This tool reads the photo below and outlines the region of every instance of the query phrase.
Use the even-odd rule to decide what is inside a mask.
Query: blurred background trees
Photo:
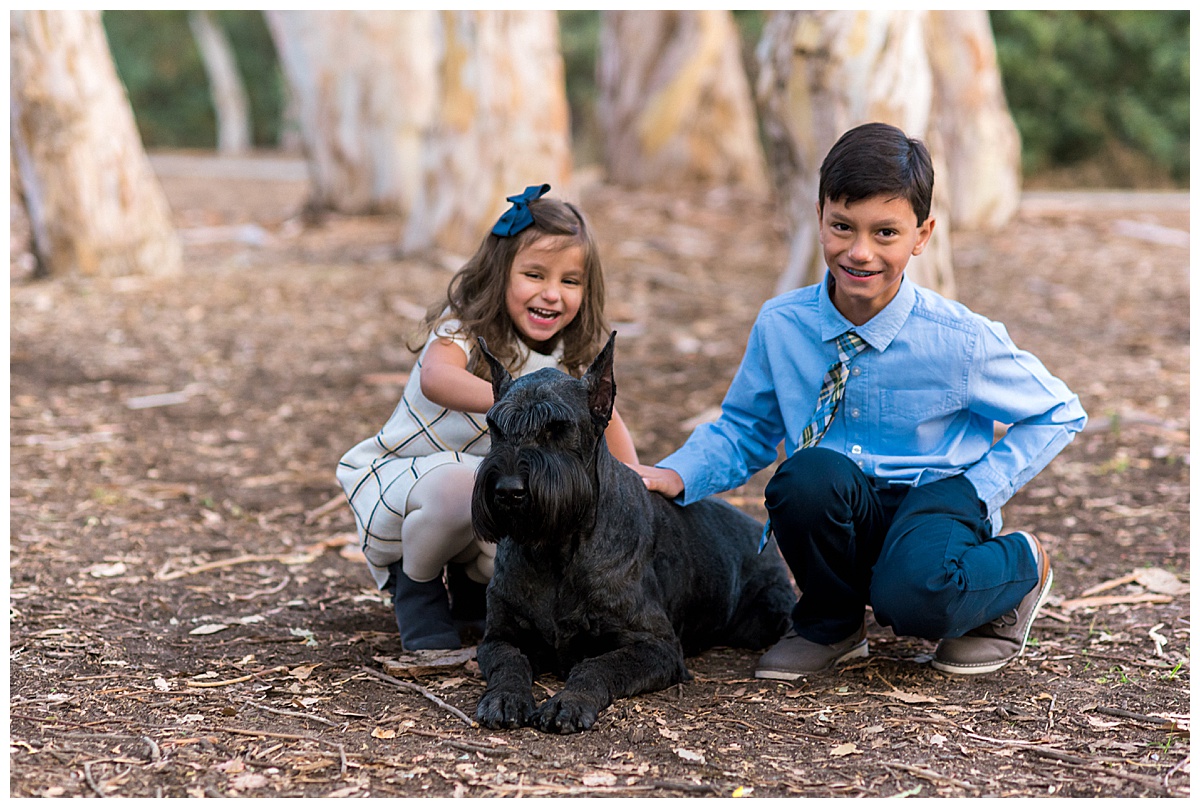
[[[1020,134],[1024,187],[1075,185],[1105,187],[1183,187],[1189,176],[1190,27],[1188,10],[1148,11],[990,11],[1004,93]],[[141,134],[148,148],[215,148],[216,123],[202,63],[184,11],[106,11],[103,19],[118,71],[127,88]],[[231,40],[250,100],[253,144],[260,148],[276,148],[285,132],[285,86],[268,29],[259,11],[217,11],[212,14]],[[600,33],[600,11],[561,11],[557,13],[571,118],[572,152],[577,165],[600,161],[601,137],[595,112],[598,95],[596,67]],[[735,10],[745,66],[752,82],[756,77],[754,54],[767,13]]]
[[[668,189],[695,183],[763,188],[767,175],[792,232],[792,251],[778,291],[818,279],[822,270],[812,213],[818,162],[840,132],[865,120],[887,120],[928,141],[942,185],[934,201],[940,236],[911,268],[916,280],[952,296],[951,228],[997,227],[1013,215],[1021,187],[1162,187],[1186,185],[1189,168],[1189,19],[1187,11],[738,11],[416,11],[385,12],[221,11],[13,12],[10,29],[13,190],[29,210],[42,268],[91,267],[130,218],[140,228],[163,215],[143,148],[206,148],[237,155],[251,147],[304,154],[311,179],[309,210],[400,214],[401,252],[435,249],[467,254],[508,195],[531,181],[547,181],[571,199],[574,168],[595,162],[608,183]],[[56,26],[93,32],[77,41],[45,34]],[[53,227],[74,235],[75,243],[49,238]],[[58,243],[64,257],[41,254],[50,243]]]

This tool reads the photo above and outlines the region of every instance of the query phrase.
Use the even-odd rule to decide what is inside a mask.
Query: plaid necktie
[[[848,363],[867,346],[866,342],[852,331],[848,331],[837,338],[838,360],[829,367],[823,379],[816,410],[811,421],[803,430],[801,448],[807,448],[817,445],[823,437],[832,421],[842,398],[849,372]]]

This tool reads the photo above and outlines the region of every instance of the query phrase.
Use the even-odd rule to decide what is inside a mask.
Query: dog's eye
[[[543,433],[548,442],[557,442],[562,440],[569,436],[573,424],[569,421],[550,421],[544,426]]]

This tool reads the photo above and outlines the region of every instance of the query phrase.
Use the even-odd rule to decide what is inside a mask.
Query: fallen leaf
[[[1153,592],[1175,595],[1184,594],[1190,591],[1190,586],[1181,582],[1177,576],[1164,569],[1152,567],[1137,570],[1133,574],[1134,580],[1140,585]]]
[[[370,733],[372,737],[380,739],[392,739],[396,737],[396,731],[392,729],[386,729],[381,727],[377,727]]]
[[[225,773],[232,774],[240,773],[245,771],[245,765],[243,759],[239,757],[235,757],[227,761],[215,765],[214,768]]]
[[[307,680],[315,669],[320,666],[321,663],[316,663],[314,664],[297,666],[289,671],[290,675],[301,681]]]
[[[861,754],[861,752],[854,743],[848,742],[833,748],[830,752],[830,757],[840,757],[855,754]]]
[[[230,781],[230,788],[233,790],[251,790],[264,787],[269,783],[268,778],[264,775],[252,772],[248,772],[240,775],[234,778]]]
[[[112,577],[121,575],[127,572],[127,567],[122,561],[109,564],[95,564],[83,570],[93,577]]]
[[[1120,726],[1120,721],[1107,721],[1089,714],[1085,716],[1085,717],[1089,725],[1094,728],[1108,730]]]
[[[735,798],[746,797],[753,793],[754,788],[749,786],[739,786],[732,791],[731,797]]]
[[[673,750],[681,759],[702,764],[706,762],[705,756],[701,753],[692,751],[685,748],[675,748]]]
[[[608,772],[592,772],[583,775],[581,779],[582,784],[590,787],[605,786],[610,786],[615,784],[617,780],[616,775]]]
[[[207,635],[216,633],[231,627],[227,624],[204,624],[194,629],[189,632],[190,635]]]
[[[156,690],[165,692],[170,690],[170,684],[166,680],[161,677],[156,677],[153,681],[153,685]]]
[[[930,737],[930,744],[936,746],[943,746],[947,739],[946,736],[939,734],[935,734]]]

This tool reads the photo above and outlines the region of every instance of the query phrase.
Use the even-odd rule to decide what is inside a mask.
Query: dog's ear
[[[583,378],[587,384],[589,408],[594,422],[602,429],[607,426],[611,418],[615,399],[615,381],[613,369],[614,349],[616,332],[613,330],[606,345],[596,357]]]
[[[499,401],[512,381],[512,377],[502,363],[491,354],[483,337],[477,337],[481,352],[488,362],[490,366],[494,400]]]

